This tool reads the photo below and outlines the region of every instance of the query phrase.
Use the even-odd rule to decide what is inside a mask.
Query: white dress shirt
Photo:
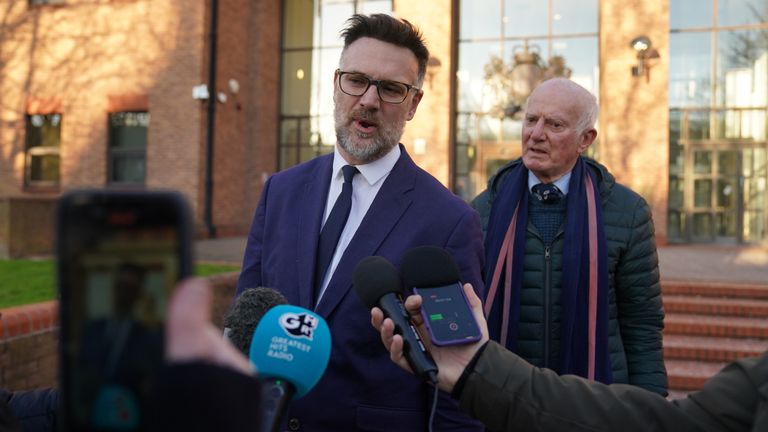
[[[401,151],[398,144],[391,151],[381,158],[371,163],[356,166],[360,173],[354,176],[352,200],[350,213],[321,286],[318,298],[319,303],[340,260],[346,248],[354,236],[363,219],[387,177],[400,157]],[[344,181],[341,168],[348,164],[335,146],[331,180],[322,223],[324,225],[342,189]]]

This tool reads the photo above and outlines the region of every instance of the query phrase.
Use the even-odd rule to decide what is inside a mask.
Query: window
[[[339,33],[350,16],[356,13],[388,13],[392,11],[392,0],[285,0],[284,5],[281,93],[279,169],[284,169],[311,159],[319,155],[332,152],[336,140],[333,113],[333,75],[338,66],[339,59],[343,46]]]
[[[26,116],[26,147],[25,170],[25,187],[58,187],[60,179],[60,147],[62,115],[57,113],[51,114],[31,114]]]
[[[458,11],[458,68],[456,76],[456,95],[454,192],[469,201],[485,188],[488,178],[507,162],[521,155],[521,108],[528,94],[543,77],[560,76],[569,78],[597,95],[599,87],[598,34],[598,0],[495,0],[479,1],[460,0]]]
[[[108,153],[108,184],[143,185],[145,181],[146,161],[146,151],[147,139],[150,116],[149,112],[115,112],[108,115],[108,134],[109,138]]]

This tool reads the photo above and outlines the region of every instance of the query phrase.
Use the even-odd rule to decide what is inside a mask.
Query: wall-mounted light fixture
[[[654,48],[652,48],[652,41],[646,36],[642,35],[633,39],[630,43],[630,47],[635,50],[637,54],[638,64],[632,67],[632,75],[636,77],[642,76],[646,76],[646,81],[649,80],[649,72],[651,65],[649,62],[650,59],[655,59],[660,57],[658,51]]]

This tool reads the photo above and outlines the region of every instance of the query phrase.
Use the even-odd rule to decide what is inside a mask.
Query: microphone
[[[455,284],[460,280],[460,271],[453,257],[445,250],[436,246],[421,246],[409,250],[403,256],[401,267],[401,275],[406,286],[413,287],[429,288]]]
[[[317,314],[301,307],[289,305],[277,305],[268,311],[261,320],[255,330],[249,352],[249,358],[256,368],[262,383],[262,416],[259,431],[277,431],[289,401],[303,396],[315,386],[325,371],[329,360],[331,348],[331,336],[327,323]]]
[[[226,336],[235,347],[247,357],[249,354],[255,328],[268,310],[275,306],[288,303],[287,299],[279,292],[270,288],[258,287],[260,288],[249,288],[243,291],[238,297],[229,312],[224,318],[224,327],[228,329]]]
[[[360,261],[354,270],[353,281],[354,288],[357,294],[368,309],[377,306],[394,322],[396,334],[400,334],[404,339],[403,352],[408,362],[415,375],[426,381],[436,384],[438,368],[423,344],[419,335],[412,323],[409,315],[402,304],[402,283],[397,269],[385,258],[378,256],[370,256]]]

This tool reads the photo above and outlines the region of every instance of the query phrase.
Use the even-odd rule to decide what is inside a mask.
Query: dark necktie
[[[315,300],[317,299],[325,276],[333,256],[340,237],[348,218],[351,209],[352,193],[352,182],[355,175],[359,172],[356,167],[349,165],[344,165],[342,169],[344,180],[342,190],[335,203],[321,231],[318,247],[315,277]]]
[[[534,196],[541,202],[545,204],[555,204],[559,202],[563,197],[563,193],[557,186],[553,184],[548,184],[540,183],[534,186],[533,186],[531,190]]]

